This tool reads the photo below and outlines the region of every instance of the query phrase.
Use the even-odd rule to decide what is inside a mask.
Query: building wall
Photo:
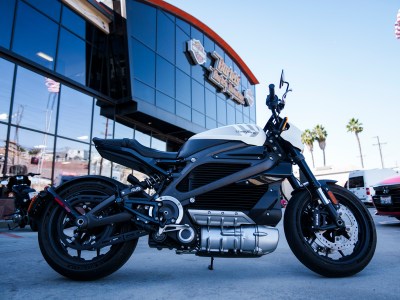
[[[38,180],[33,180],[34,187],[39,189],[50,182],[57,184],[66,176],[97,174],[114,177],[122,182],[131,170],[103,159],[97,153],[91,141],[92,137],[111,138],[134,138],[146,146],[162,150],[177,150],[184,139],[197,132],[233,123],[255,123],[255,106],[244,106],[231,99],[208,79],[209,70],[216,62],[210,55],[214,51],[220,55],[228,68],[240,76],[239,91],[249,89],[254,93],[254,86],[230,56],[212,39],[187,21],[167,12],[147,1],[127,0],[127,20],[116,14],[110,26],[110,34],[106,34],[79,15],[61,1],[53,0],[0,0],[0,100],[0,171],[3,176],[23,172],[41,173]],[[209,58],[204,65],[195,64],[187,49],[187,41],[197,39],[203,44]]]
[[[183,128],[191,128],[195,132],[235,123],[256,123],[256,106],[245,106],[231,99],[214,83],[208,79],[210,68],[216,63],[211,54],[215,51],[224,61],[227,67],[240,77],[239,85],[235,88],[241,93],[249,89],[255,96],[255,86],[249,82],[247,77],[227,53],[214,41],[197,27],[182,19],[168,12],[145,1],[133,0],[127,0],[127,28],[133,100],[137,102],[140,110],[154,113],[156,109],[162,109],[163,119]],[[189,55],[187,42],[192,39],[196,39],[203,45],[208,57],[203,65],[196,64]]]

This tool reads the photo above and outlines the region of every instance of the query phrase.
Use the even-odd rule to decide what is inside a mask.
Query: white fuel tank
[[[203,132],[197,134],[191,137],[189,140],[200,139],[211,139],[228,140],[241,141],[249,145],[260,146],[264,145],[266,139],[266,135],[262,128],[255,124],[236,124],[220,127]]]

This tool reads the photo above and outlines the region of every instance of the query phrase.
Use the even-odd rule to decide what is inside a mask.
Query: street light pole
[[[374,138],[377,138],[377,144],[372,144],[375,146],[377,145],[379,147],[380,157],[381,161],[382,169],[384,168],[383,156],[382,155],[381,145],[387,144],[385,143],[381,143],[379,139],[379,136],[375,136]]]

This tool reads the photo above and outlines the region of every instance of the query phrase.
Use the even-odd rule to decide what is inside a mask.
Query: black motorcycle
[[[8,225],[9,229],[12,230],[18,227],[23,228],[27,225],[29,225],[33,231],[37,231],[38,227],[37,223],[34,218],[28,216],[28,209],[30,205],[33,198],[38,194],[35,189],[31,188],[31,182],[29,177],[35,176],[40,174],[33,173],[29,173],[25,175],[16,175],[8,177],[4,177],[1,183],[6,189],[6,193],[10,196],[14,198],[14,213],[4,216],[10,218],[11,218],[14,224],[13,226]]]
[[[373,221],[367,209],[352,193],[329,180],[317,181],[302,155],[301,132],[285,118],[280,117],[290,85],[281,78],[280,88],[286,84],[286,91],[280,100],[275,94],[274,85],[269,85],[269,95],[266,101],[272,115],[263,129],[255,125],[242,124],[225,126],[194,135],[176,152],[163,152],[148,148],[133,139],[93,139],[98,152],[105,158],[148,175],[142,182],[130,174],[127,179],[132,185],[125,185],[112,179],[100,176],[85,176],[70,181],[56,188],[50,188],[42,192],[30,210],[31,214],[42,218],[38,236],[41,252],[51,267],[62,275],[77,280],[92,280],[106,276],[116,271],[129,259],[137,244],[138,238],[147,235],[149,247],[175,249],[177,254],[190,253],[200,256],[211,257],[211,269],[214,257],[255,258],[273,252],[277,247],[279,236],[276,226],[282,217],[281,198],[281,187],[283,180],[287,179],[294,189],[285,211],[284,230],[289,246],[298,259],[307,267],[317,273],[329,277],[341,277],[353,275],[365,268],[372,258],[376,247],[376,232]],[[300,183],[293,174],[292,166],[296,164],[309,182]]]

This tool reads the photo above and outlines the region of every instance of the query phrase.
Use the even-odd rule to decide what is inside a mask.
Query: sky
[[[306,0],[282,0],[278,1],[266,0],[166,0],[171,4],[189,13],[210,27],[236,51],[260,82],[256,87],[257,111],[257,124],[263,126],[270,115],[265,105],[265,99],[268,89],[268,84],[273,83],[278,87],[281,70],[284,69],[285,77],[294,91],[287,96],[286,107],[280,116],[287,116],[289,120],[302,130],[314,128],[318,123],[327,130],[326,149],[326,166],[331,166],[335,169],[361,169],[361,162],[357,141],[354,133],[347,132],[346,126],[351,118],[357,118],[362,124],[364,129],[359,135],[366,169],[382,167],[379,149],[376,136],[380,139],[384,167],[400,167],[400,40],[396,39],[394,25],[397,13],[400,8],[400,1],[390,0],[344,0],[328,1]],[[322,151],[315,141],[314,148],[315,167],[323,167]],[[308,163],[312,165],[310,152],[306,147],[304,154]],[[284,90],[277,90],[277,95],[282,95]]]

